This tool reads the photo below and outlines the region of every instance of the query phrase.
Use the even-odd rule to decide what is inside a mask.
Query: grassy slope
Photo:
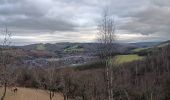
[[[43,45],[45,44],[39,44],[38,46],[37,44],[36,50],[46,50],[45,46]]]
[[[143,50],[147,50],[149,48],[135,48],[137,49],[133,49],[132,52],[139,52]]]
[[[162,48],[167,46],[170,45],[170,41],[166,41],[161,43],[150,47],[138,48],[132,50],[132,53],[143,52],[147,52],[152,51],[156,48]]]
[[[84,48],[80,47],[77,45],[70,47],[65,49],[64,52],[72,52],[76,51],[79,52],[83,52],[84,50]]]
[[[131,54],[127,55],[118,55],[113,58],[115,60],[111,60],[111,64],[118,65],[120,65],[126,63],[135,61],[140,60],[141,60],[145,57],[143,56],[139,56],[136,54]],[[105,64],[99,61],[91,63],[90,63],[78,66],[75,67],[75,69],[79,70],[83,70],[92,69],[101,68],[105,66]]]
[[[11,89],[8,89],[7,94],[5,100],[49,100],[49,96],[47,92],[42,90],[31,89],[27,88],[19,88],[17,93],[14,93],[9,90]],[[64,100],[62,96],[59,94],[55,94],[55,96],[53,100]],[[0,88],[0,94],[2,94],[2,88]]]
[[[164,47],[170,44],[170,43],[163,43],[165,44],[161,44],[156,47]]]
[[[121,64],[134,61],[138,60],[142,60],[143,58],[143,57],[133,54],[129,55],[119,55],[115,57],[115,59],[114,63],[119,65],[120,64]]]

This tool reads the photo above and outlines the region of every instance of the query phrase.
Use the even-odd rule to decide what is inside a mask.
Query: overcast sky
[[[68,42],[95,42],[96,29],[97,23],[100,18],[102,12],[105,7],[108,7],[112,16],[114,16],[116,25],[116,29],[117,41],[122,42],[136,42],[159,41],[164,41],[170,39],[170,0],[0,0],[0,26],[1,32],[6,26],[12,33],[12,40],[13,44],[18,45],[23,45],[33,43],[45,43]]]

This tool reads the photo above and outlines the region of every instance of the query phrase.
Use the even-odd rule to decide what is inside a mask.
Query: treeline
[[[13,78],[18,86],[27,87],[38,88],[48,90],[50,95],[51,100],[56,92],[61,92],[66,100],[69,98],[75,100],[107,100],[107,81],[104,67],[97,67],[92,69],[84,68],[86,69],[68,68],[57,68],[57,65],[53,64],[49,64],[49,68],[44,69],[40,67],[35,67],[31,68],[25,67],[18,67],[18,68],[15,74],[17,78]],[[157,50],[147,57],[142,61],[137,61],[129,63],[124,64],[119,66],[113,66],[113,77],[112,75],[113,81],[113,92],[114,100],[170,100],[170,62],[170,46]]]

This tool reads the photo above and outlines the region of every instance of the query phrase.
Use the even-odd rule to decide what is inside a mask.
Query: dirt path
[[[7,91],[7,94],[5,100],[49,100],[49,97],[47,92],[46,91],[33,89],[27,88],[18,88],[18,89],[17,93],[12,92],[9,88]],[[62,96],[59,94],[55,94],[55,98],[54,96],[53,100],[64,100]],[[2,94],[1,88],[0,90],[0,94]]]

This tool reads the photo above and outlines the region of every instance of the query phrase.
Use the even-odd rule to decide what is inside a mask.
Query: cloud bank
[[[116,33],[118,37],[117,41],[122,42],[157,41],[161,41],[170,39],[170,27],[169,29],[170,23],[170,1],[168,0],[107,0],[0,0],[0,28],[7,27],[13,34],[13,42],[17,45],[21,45],[26,44],[44,42],[42,43],[52,42],[52,43],[65,41],[70,42],[91,42],[95,40],[96,29],[97,23],[100,18],[102,11],[106,6],[110,9],[110,13],[114,16],[116,24]]]

